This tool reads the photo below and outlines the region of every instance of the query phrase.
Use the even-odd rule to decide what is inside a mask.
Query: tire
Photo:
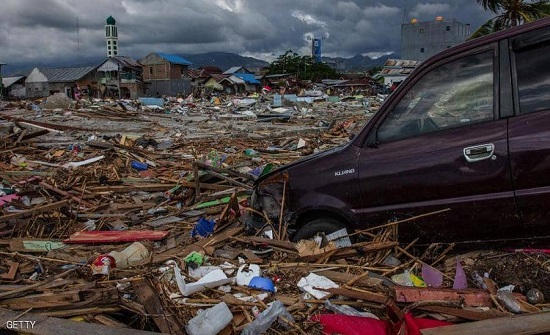
[[[323,232],[327,235],[334,232],[347,227],[344,223],[336,219],[330,218],[321,218],[319,219],[315,219],[309,222],[296,232],[292,238],[292,242],[297,242],[301,240],[313,238],[316,234]]]

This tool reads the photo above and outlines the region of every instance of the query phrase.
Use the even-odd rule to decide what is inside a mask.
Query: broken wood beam
[[[511,314],[498,311],[494,309],[487,310],[483,310],[476,308],[460,308],[443,306],[429,305],[427,306],[421,306],[415,309],[424,311],[440,313],[454,316],[459,317],[463,319],[476,321],[495,318],[508,316]]]
[[[184,327],[179,323],[178,319],[174,317],[172,313],[164,310],[163,306],[158,294],[148,282],[144,278],[143,280],[132,283],[136,295],[145,308],[145,309],[162,332],[175,335],[184,335]]]
[[[9,214],[0,216],[0,222],[7,222],[12,219],[17,219],[27,217],[36,214],[49,211],[65,206],[69,203],[69,200],[63,200],[61,201],[42,206],[33,208],[31,209],[16,213]]]
[[[225,173],[231,176],[246,179],[244,180],[254,181],[254,178],[250,175],[244,174],[233,170],[220,168],[208,165],[197,161],[193,164],[205,170],[213,171],[219,173]]]
[[[0,302],[0,305],[5,306],[9,309],[14,310],[25,310],[31,308],[35,309],[46,308],[67,307],[73,305],[73,303],[81,301],[78,291],[65,291],[67,292],[62,292],[38,294],[28,295],[23,297],[7,299]]]
[[[89,208],[93,208],[95,206],[92,204],[87,202],[82,199],[67,192],[59,189],[55,187],[44,182],[40,182],[40,185],[45,188],[56,193],[65,197],[69,197],[70,198],[76,202],[84,206]]]
[[[111,192],[116,193],[128,193],[132,191],[136,191],[155,192],[168,191],[178,185],[176,184],[142,184],[138,185],[133,185],[111,186],[103,186],[89,187],[88,190],[95,193]]]
[[[9,262],[10,268],[8,272],[9,273],[3,274],[1,276],[2,279],[11,281],[14,280],[17,273],[17,271],[19,267],[19,263],[15,262]]]
[[[550,312],[545,312],[541,313],[537,313],[518,315],[507,317],[496,318],[479,321],[427,329],[421,330],[422,335],[445,335],[449,334],[456,335],[476,334],[493,335],[513,335],[520,334],[524,335],[539,334],[550,332]]]
[[[83,334],[106,335],[157,335],[160,333],[144,331],[133,329],[115,328],[93,323],[79,322],[70,320],[31,313],[26,313],[22,315],[18,312],[0,308],[0,329],[6,329],[15,327],[26,334],[49,335],[64,335]]]
[[[66,277],[70,274],[76,271],[76,268],[73,268],[57,275],[35,284],[30,285],[26,285],[20,288],[5,292],[1,292],[0,295],[0,299],[12,296],[17,295],[20,293],[30,291],[42,286],[50,283],[56,280],[57,279]]]
[[[339,295],[351,298],[382,304],[386,303],[389,298],[385,295],[372,292],[358,291],[349,289],[341,288],[330,288],[328,289],[318,289],[324,291],[329,292],[333,295]]]

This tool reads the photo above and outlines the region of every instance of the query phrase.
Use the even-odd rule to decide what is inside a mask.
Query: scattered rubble
[[[310,91],[310,99],[290,99],[273,108],[274,94],[251,97],[222,96],[128,100],[80,100],[78,104],[61,105],[55,95],[40,107],[34,102],[1,103],[0,117],[0,328],[9,328],[7,321],[35,321],[34,333],[50,333],[56,323],[85,334],[108,329],[110,334],[160,332],[168,334],[253,334],[266,333],[320,334],[324,331],[353,335],[369,326],[373,334],[420,334],[420,328],[431,327],[429,334],[445,334],[443,324],[468,329],[484,322],[484,333],[495,334],[485,323],[505,325],[523,317],[540,332],[547,331],[550,318],[545,312],[550,280],[549,255],[545,250],[504,250],[451,254],[453,246],[433,245],[424,251],[399,244],[396,222],[355,233],[351,241],[345,232],[325,239],[326,246],[317,241],[290,242],[281,229],[275,229],[270,236],[247,235],[240,216],[248,211],[247,200],[254,180],[275,168],[304,156],[346,143],[379,106],[380,96],[326,97]]]

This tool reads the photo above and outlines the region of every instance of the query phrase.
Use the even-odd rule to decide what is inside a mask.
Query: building
[[[149,95],[160,95],[158,94],[173,96],[180,94],[189,94],[191,91],[191,79],[188,73],[188,68],[192,63],[180,56],[172,54],[160,53],[151,53],[139,61],[143,68],[143,79],[145,87],[145,93]]]
[[[224,92],[232,94],[237,93],[252,92],[258,92],[261,86],[261,82],[256,79],[254,74],[246,73],[235,73],[225,78],[218,83],[223,86]]]
[[[228,75],[232,75],[237,73],[246,74],[254,74],[254,72],[242,66],[236,66],[230,68],[224,72],[223,73],[223,74]]]
[[[120,56],[114,56],[109,58],[108,58],[98,66],[97,71],[99,92],[103,96],[108,96],[118,98],[136,98],[143,95],[143,83],[141,78],[143,70],[142,66],[135,60],[130,57]]]
[[[388,59],[385,63],[383,68],[379,75],[384,78],[384,85],[389,87],[394,84],[399,85],[420,63],[420,61],[397,59]]]
[[[105,30],[106,36],[107,57],[114,57],[118,55],[118,33],[115,19],[110,15],[106,20]]]
[[[26,77],[24,76],[15,76],[13,77],[7,77],[1,78],[1,84],[4,88],[4,96],[10,99],[18,99],[26,97],[25,81]]]
[[[77,85],[84,95],[95,96],[97,88],[97,83],[95,71],[96,66],[88,66],[86,67],[54,68],[34,68],[25,80],[26,94],[26,98],[33,98],[46,97],[58,92],[63,92],[69,97],[73,98]]]
[[[194,89],[201,89],[205,87],[205,83],[210,79],[211,75],[216,74],[222,74],[223,71],[219,68],[215,66],[202,66],[197,69],[188,69],[188,73],[191,79],[191,84]]]
[[[440,16],[433,21],[419,22],[414,18],[408,23],[401,26],[401,59],[422,61],[436,54],[441,51],[459,44],[467,40],[471,34],[470,28],[470,24],[465,24],[455,20],[446,21]]]

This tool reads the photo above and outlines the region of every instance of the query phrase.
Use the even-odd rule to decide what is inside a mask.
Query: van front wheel
[[[305,240],[310,239],[323,232],[326,235],[347,227],[344,223],[336,219],[330,218],[321,218],[319,219],[315,219],[309,222],[296,232],[292,238],[293,242],[297,242],[301,240]],[[348,234],[350,233],[348,230]]]

